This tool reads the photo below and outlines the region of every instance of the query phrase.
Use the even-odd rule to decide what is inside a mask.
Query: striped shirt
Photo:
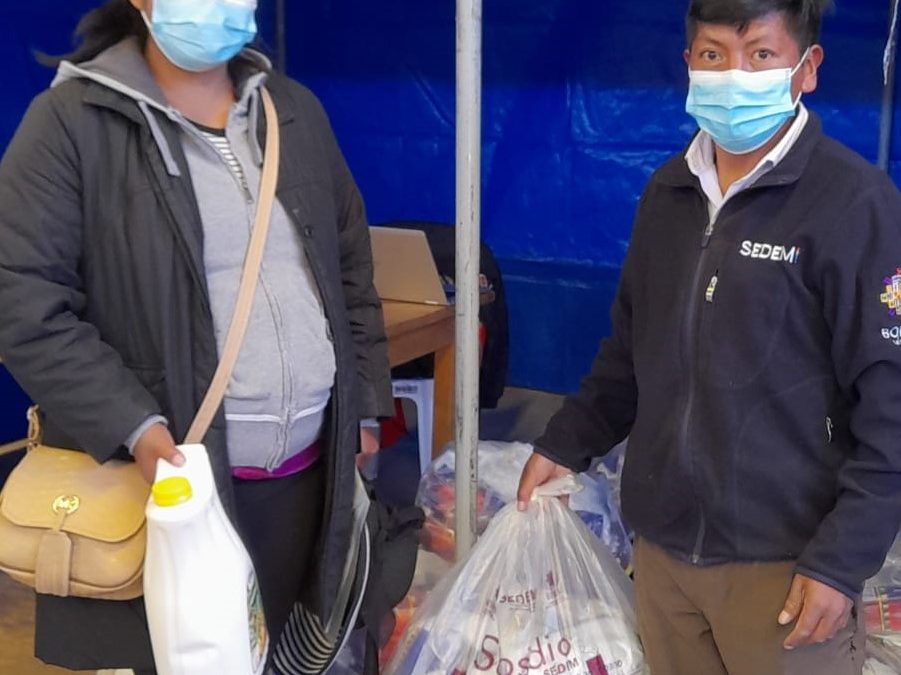
[[[204,137],[219,153],[234,176],[245,191],[249,189],[244,172],[238,159],[234,153],[224,129],[217,129],[205,126],[193,121],[192,123]]]

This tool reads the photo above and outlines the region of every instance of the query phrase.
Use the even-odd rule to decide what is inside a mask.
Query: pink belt
[[[309,468],[321,457],[321,443],[317,440],[310,446],[288,459],[281,465],[270,471],[260,467],[232,467],[232,477],[242,480],[267,480],[281,478],[299,473]]]

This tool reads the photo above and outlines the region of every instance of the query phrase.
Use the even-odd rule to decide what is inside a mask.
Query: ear
[[[813,45],[808,54],[807,58],[796,76],[801,76],[800,91],[805,94],[813,93],[816,89],[818,84],[818,70],[824,60],[825,55],[822,46],[818,45]]]
[[[683,57],[685,61],[686,65],[690,66],[691,50],[690,48],[686,48],[683,53]]]

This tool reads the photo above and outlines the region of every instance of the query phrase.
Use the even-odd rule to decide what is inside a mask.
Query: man
[[[692,0],[687,17],[690,84],[687,109],[701,128],[686,150],[655,172],[641,199],[612,314],[614,334],[603,342],[591,372],[550,423],[524,471],[518,496],[522,507],[535,486],[570,470],[580,471],[628,435],[630,439],[623,481],[624,513],[637,532],[636,589],[640,628],[653,675],[860,674],[865,651],[855,604],[866,579],[878,571],[898,530],[901,510],[901,262],[901,196],[883,173],[823,134],[819,119],[799,102],[803,94],[814,92],[824,53],[818,42],[824,0]]]

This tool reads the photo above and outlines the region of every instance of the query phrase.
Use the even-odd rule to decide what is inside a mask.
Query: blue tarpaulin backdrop
[[[485,0],[484,82],[483,237],[500,260],[509,298],[511,328],[510,383],[557,391],[571,391],[589,365],[599,339],[609,331],[608,309],[628,239],[635,202],[652,170],[683,146],[694,128],[683,107],[687,76],[682,58],[685,2],[669,0],[542,0]],[[400,219],[454,222],[454,3],[450,0],[292,0],[287,3],[287,65],[289,73],[309,86],[322,100],[365,199],[372,223]],[[806,100],[823,118],[825,130],[875,162],[882,86],[882,59],[889,9],[887,0],[838,0],[838,11],[826,21],[823,39],[827,54],[818,92]],[[64,50],[77,16],[95,2],[44,0],[11,7],[0,55],[4,63],[0,78],[5,104],[0,114],[0,149],[5,146],[30,98],[48,84],[50,73],[33,63],[31,49]],[[0,415],[9,417],[14,386],[0,379]],[[270,5],[262,7],[264,40],[274,45]],[[894,139],[892,173],[901,178],[901,138]],[[15,435],[0,426],[0,438]]]

